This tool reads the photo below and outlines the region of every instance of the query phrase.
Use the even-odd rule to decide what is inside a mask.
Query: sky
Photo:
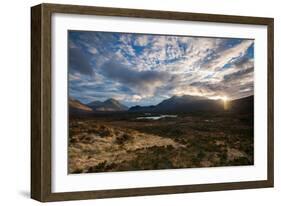
[[[84,103],[88,103],[94,101],[103,101],[109,98],[113,98],[128,106],[140,105],[144,106],[157,104],[163,100],[171,97],[175,95],[179,96],[186,95],[204,96],[211,99],[223,99],[221,98],[235,99],[253,95],[254,67],[254,40],[233,38],[217,38],[163,35],[140,34],[107,32],[85,31],[68,31],[68,78],[69,96],[78,100]]]

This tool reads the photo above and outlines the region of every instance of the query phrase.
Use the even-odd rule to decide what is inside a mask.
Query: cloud
[[[201,93],[210,97],[227,96],[233,99],[248,96],[253,94],[253,83],[254,79],[253,76],[254,68],[254,64],[253,59],[250,59],[244,57],[231,64],[227,70],[220,71],[213,74],[217,77],[217,81],[213,81],[209,78],[204,79],[201,81],[196,81],[192,82],[189,86],[190,86],[189,90],[195,91]]]
[[[90,49],[89,47],[89,52],[95,55],[96,53],[97,55],[98,51],[96,48],[92,47]]]
[[[137,46],[141,46],[142,47],[147,45],[149,40],[148,41],[148,36],[142,35],[143,36],[139,36],[135,39],[134,44]]]
[[[135,69],[116,61],[112,60],[103,64],[101,68],[100,69],[101,74],[110,79],[115,80],[129,87],[135,88],[136,92],[141,92],[139,93],[145,92],[146,94],[153,95],[155,90],[171,80],[173,80],[173,76],[166,72],[157,71],[151,70],[145,70],[141,71],[135,70]]]
[[[253,72],[254,68],[252,67],[249,68],[241,70],[228,74],[223,77],[224,82],[226,83],[226,82],[234,80],[239,79],[243,76],[245,76],[245,75]]]
[[[253,77],[254,67],[253,54],[254,40],[223,38],[193,37],[163,35],[135,34],[107,32],[93,32],[73,31],[69,36],[69,41],[72,45],[69,49],[70,58],[69,62],[69,66],[71,74],[69,78],[72,91],[80,98],[86,99],[92,97],[99,99],[114,97],[123,101],[129,105],[140,104],[146,105],[158,103],[160,101],[173,95],[182,95],[186,94],[206,96],[212,98],[223,94],[231,98],[237,98],[253,94]]]
[[[244,40],[239,44],[231,48],[226,49],[220,52],[218,52],[217,57],[218,58],[215,58],[211,61],[203,66],[205,67],[203,68],[210,70],[216,70],[220,69],[227,63],[231,62],[231,60],[244,56],[247,50],[253,43],[253,41],[251,40]]]
[[[78,48],[69,48],[69,67],[72,72],[77,72],[81,74],[92,76],[94,75],[90,62],[91,61],[91,57]]]

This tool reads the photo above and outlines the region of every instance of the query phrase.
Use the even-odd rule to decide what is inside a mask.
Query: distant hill
[[[118,101],[112,98],[109,99],[103,102],[99,101],[94,101],[86,105],[89,107],[94,111],[100,112],[119,111],[127,111],[128,109],[129,108],[122,104]]]
[[[87,104],[87,106],[91,108],[97,108],[101,106],[102,106],[103,102],[99,101],[94,101]]]
[[[87,113],[92,112],[92,109],[86,105],[77,100],[73,99],[74,98],[69,98],[69,103],[68,101],[69,107],[69,113],[72,114],[76,114]]]
[[[250,96],[246,97],[230,101],[229,109],[232,111],[242,113],[254,113],[254,96]]]
[[[163,101],[156,105],[146,106],[141,106],[137,105],[129,108],[122,104],[118,101],[112,98],[109,99],[103,102],[101,101],[93,101],[88,104],[84,104],[79,101],[72,98],[69,99],[69,110],[70,114],[87,114],[95,112],[109,112],[126,111],[133,112],[152,113],[159,112],[164,113],[185,112],[208,111],[213,112],[220,111],[224,111],[224,108],[222,100],[212,100],[204,97],[187,95],[181,96],[174,96]],[[242,113],[254,113],[254,96],[249,96],[244,98],[228,101],[228,111]]]
[[[164,100],[158,104],[154,106],[148,106],[144,107],[138,106],[133,107],[128,111],[135,112],[190,112],[194,111],[213,110],[221,110],[222,107],[220,102],[216,100],[210,100],[204,97],[187,95],[182,95],[184,96],[174,96],[168,99]]]
[[[156,111],[156,106],[141,106],[137,105],[132,107],[129,109],[129,112],[151,112]]]
[[[223,102],[220,100],[212,100],[204,97],[187,95],[181,96],[174,96],[159,103],[160,104],[149,106],[134,106],[129,109],[130,112],[185,112],[206,111],[223,111],[224,109]],[[248,97],[231,101],[228,102],[229,106],[229,111],[242,112],[253,112],[253,96]]]
[[[221,107],[221,103],[216,100],[211,100],[205,97],[186,95],[182,95],[184,96],[174,96],[170,98],[163,101],[156,106],[157,110],[162,111],[175,111],[173,110],[189,112],[190,111],[215,110],[219,110]]]

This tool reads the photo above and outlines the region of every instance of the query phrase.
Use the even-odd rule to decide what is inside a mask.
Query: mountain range
[[[127,107],[116,100],[111,98],[103,102],[99,101],[94,101],[87,104],[84,104],[78,100],[77,100],[73,98],[69,98],[69,113],[72,114],[85,114],[95,112],[110,112],[123,111],[127,111],[128,109],[128,107]]]
[[[87,104],[84,104],[77,100],[70,98],[69,103],[69,109],[70,113],[82,113],[105,112],[118,112],[122,111],[135,112],[145,112],[149,113],[158,112],[183,112],[206,111],[224,111],[224,105],[222,100],[212,100],[205,97],[186,95],[181,96],[174,96],[170,98],[164,100],[157,105],[145,106],[141,106],[137,105],[129,108],[119,102],[119,101],[112,98],[108,99],[105,101],[94,101]],[[233,100],[227,102],[227,107],[229,111],[240,112],[253,112],[254,96],[249,96],[244,98]]]
[[[127,111],[128,109],[128,107],[122,104],[118,101],[112,98],[110,98],[103,102],[99,101],[94,101],[87,104],[87,106],[91,108],[94,111],[102,112],[119,111]]]

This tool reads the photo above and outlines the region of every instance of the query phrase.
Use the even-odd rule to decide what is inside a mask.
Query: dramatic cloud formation
[[[231,99],[241,98],[246,96],[253,95],[254,53],[254,41],[245,39],[190,37],[159,35],[130,34],[124,33],[97,32],[69,31],[69,89],[70,95],[86,103],[95,100],[104,100],[108,98],[115,98],[130,106],[137,104],[144,105],[155,104],[174,95],[182,95],[187,94],[205,96],[209,98],[219,98],[226,96]]]
[[[101,66],[101,74],[110,79],[115,80],[125,85],[130,86],[130,88],[134,89],[136,93],[140,93],[140,95],[143,93],[145,93],[147,97],[149,95],[153,95],[156,89],[168,83],[173,79],[171,74],[167,72],[162,71],[150,70],[136,70],[116,61],[108,61]]]
[[[81,49],[77,48],[70,48],[69,51],[69,69],[71,70],[71,74],[73,72],[77,72],[85,75],[89,75],[92,76],[93,74],[93,70],[90,63],[90,59],[91,59],[90,55],[84,53]]]

